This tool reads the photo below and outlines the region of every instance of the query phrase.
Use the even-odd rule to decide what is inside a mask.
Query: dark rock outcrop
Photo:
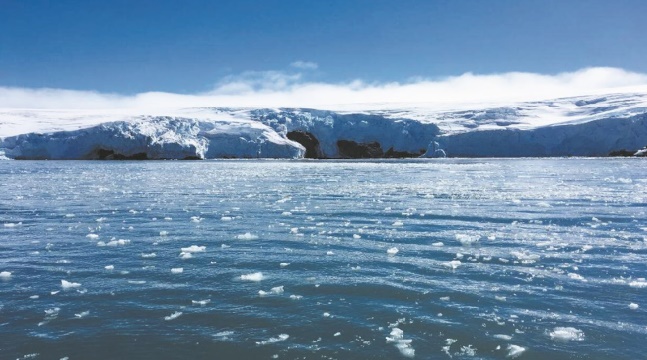
[[[623,149],[621,150],[613,151],[608,154],[609,157],[632,157],[637,152],[635,151],[631,151]]]
[[[300,144],[306,149],[305,158],[319,159],[323,158],[323,156],[318,139],[312,134],[304,131],[297,130],[295,131],[291,131],[287,133],[287,138]]]
[[[426,150],[422,149],[417,153],[402,151],[397,151],[392,147],[384,153],[384,157],[387,158],[414,158],[419,157],[424,154]]]
[[[339,157],[344,158],[384,158],[384,153],[381,147],[380,143],[376,142],[362,143],[358,143],[354,141],[348,140],[337,140],[337,145],[339,153]]]
[[[109,150],[100,148],[98,149],[92,154],[88,157],[89,159],[108,160],[148,160],[148,154],[144,152],[132,154],[133,155],[125,155],[117,153],[113,150]]]

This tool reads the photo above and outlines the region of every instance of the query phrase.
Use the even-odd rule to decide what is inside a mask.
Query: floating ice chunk
[[[182,312],[177,311],[171,314],[172,315],[166,316],[164,318],[164,320],[168,321],[173,320],[177,318],[183,314]]]
[[[226,244],[221,244],[221,248],[223,249],[230,248],[230,246]]]
[[[267,292],[263,290],[259,290],[258,292],[259,296],[263,297],[264,296],[268,295],[268,292]]]
[[[202,221],[203,219],[201,217],[197,216],[192,216],[190,219],[191,222],[198,223]]]
[[[28,298],[32,299],[38,299],[39,297],[39,295],[33,295]]]
[[[192,304],[194,305],[198,305],[202,306],[206,305],[212,301],[210,299],[206,299],[204,300],[192,300]]]
[[[159,234],[159,236],[166,236],[168,235],[168,231],[160,231]]]
[[[144,280],[128,280],[128,283],[133,284],[139,285],[144,284],[147,282]]]
[[[360,239],[361,237],[361,235],[357,234],[353,234],[353,238],[356,239]]]
[[[412,348],[411,345],[412,340],[408,339],[404,339],[404,333],[400,328],[394,327],[390,333],[390,337],[386,337],[387,344],[388,343],[394,342],[396,347],[400,352],[403,356],[411,358],[415,356],[415,349]]]
[[[142,253],[141,256],[143,258],[155,258],[157,256],[156,253],[151,253],[145,254],[147,253]]]
[[[290,337],[289,336],[288,334],[281,334],[277,336],[279,337],[273,337],[265,341],[257,341],[256,344],[259,345],[263,345],[272,343],[281,342],[286,340]]]
[[[522,353],[526,351],[526,348],[517,345],[510,344],[507,348],[508,352],[507,357],[510,358],[515,358],[519,357]]]
[[[402,226],[405,224],[401,221],[397,221],[393,222],[392,226],[396,226],[397,227]]]
[[[323,315],[323,317],[329,317],[332,315],[330,313],[326,312],[324,312]]]
[[[283,262],[279,264],[281,268],[282,267],[286,267],[290,265],[290,263]]]
[[[341,333],[340,332],[336,332],[336,333],[332,335],[335,337],[337,337],[341,335]]]
[[[459,234],[455,234],[455,239],[463,245],[471,245],[476,242],[480,240],[481,236],[479,235]]]
[[[193,257],[192,254],[193,253],[187,252],[181,252],[179,256],[181,257],[179,258],[185,259],[189,259]]]
[[[99,237],[99,235],[98,234],[90,233],[91,234],[87,234],[86,237],[92,240],[98,239]]]
[[[496,334],[492,336],[497,339],[508,341],[512,339],[512,336],[503,334]]]
[[[241,281],[242,280],[251,281],[257,282],[263,280],[264,278],[263,274],[260,272],[254,272],[256,273],[245,274],[240,276]]]
[[[236,236],[237,239],[240,240],[255,240],[259,238],[258,236],[254,235],[249,232],[247,232],[247,233]]]
[[[22,225],[22,222],[18,222],[20,223],[4,223],[4,227],[11,228],[21,225]]]
[[[392,247],[388,249],[387,252],[388,255],[396,255],[399,251],[397,247]]]
[[[59,293],[60,291],[61,290],[57,291],[51,291],[50,293],[51,295],[55,295]]]
[[[457,260],[453,260],[448,262],[443,263],[443,265],[454,270],[459,266],[461,265],[461,261]]]
[[[476,355],[476,348],[472,348],[472,345],[470,344],[466,346],[462,346],[460,350],[461,350],[460,354],[463,355],[470,356],[472,357]]]
[[[645,278],[638,278],[638,279],[629,283],[629,286],[638,288],[642,288],[647,287],[647,280],[646,282]]]
[[[538,207],[542,207],[546,208],[553,207],[547,202],[538,202],[537,205]]]
[[[114,265],[108,265],[104,267],[106,270],[114,270]]]
[[[228,216],[222,216],[220,220],[223,221],[231,221],[232,219],[232,217]]]
[[[635,303],[631,303],[630,302],[629,307],[631,310],[635,310],[639,308],[639,305]]]
[[[183,273],[183,268],[179,267],[181,268],[171,268],[171,273],[174,274],[178,274]]]
[[[63,289],[67,289],[80,287],[81,285],[80,283],[70,282],[65,280],[61,280],[61,285]]]
[[[83,312],[76,314],[75,315],[76,318],[82,318],[87,316],[88,314],[89,316],[90,311],[83,311]]]
[[[275,287],[271,288],[271,292],[275,294],[282,294],[284,291],[284,286],[277,286],[279,287]]]
[[[444,245],[444,243],[442,242],[436,242],[432,243],[432,246],[439,247],[445,246]]]
[[[123,239],[120,239],[116,240],[112,240],[107,243],[105,243],[105,246],[122,246],[130,244],[131,241],[129,240]],[[103,243],[101,242],[98,243],[99,247],[103,245],[99,245],[99,243]]]
[[[536,254],[531,254],[527,252],[521,251],[512,251],[510,254],[518,259],[518,260],[532,263],[540,259],[540,256]]]
[[[292,294],[294,295],[290,295],[290,299],[295,300],[299,300],[303,298],[303,296],[299,295]]]
[[[559,341],[584,341],[585,336],[583,331],[572,327],[555,327],[549,334],[552,340]]]
[[[327,251],[326,255],[330,255],[328,256],[334,255],[334,252],[332,251]]]
[[[286,216],[291,216],[292,214],[292,213],[288,211],[283,211],[281,215]]]
[[[167,221],[172,221],[172,218],[170,217],[164,217],[164,220]]]
[[[205,246],[201,246],[193,245],[192,246],[181,248],[181,251],[185,253],[191,253],[202,252],[206,251],[206,247]]]
[[[1,272],[0,273],[0,279],[2,279],[6,280],[11,278],[12,274],[12,273],[7,271],[3,271]]]
[[[503,302],[507,301],[507,298],[504,296],[495,296],[495,298],[497,301],[501,301]]]
[[[73,214],[69,213],[71,214],[66,214],[65,217],[70,218],[75,217],[75,214]]]
[[[294,227],[290,229],[290,233],[293,234],[297,234],[298,232],[298,227]]]

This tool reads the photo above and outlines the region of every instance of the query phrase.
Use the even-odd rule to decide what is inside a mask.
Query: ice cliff
[[[469,157],[568,156],[595,156],[643,154],[647,141],[647,93],[623,93],[510,104],[471,104],[441,109],[431,104],[377,104],[340,107],[332,110],[298,109],[192,108],[148,111],[136,110],[46,110],[0,109],[0,159],[185,159],[244,158],[353,158],[465,156]]]

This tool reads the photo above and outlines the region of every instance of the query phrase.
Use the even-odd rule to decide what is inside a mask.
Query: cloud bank
[[[490,102],[508,102],[541,100],[564,97],[628,91],[647,92],[647,74],[631,72],[622,69],[600,67],[550,75],[518,72],[484,75],[466,73],[462,75],[435,79],[418,78],[407,82],[369,83],[359,80],[342,83],[311,82],[306,80],[303,71],[316,69],[316,63],[297,61],[291,65],[298,71],[293,72],[279,71],[249,72],[223,78],[208,92],[187,95],[161,92],[147,92],[130,96],[61,89],[0,87],[0,108],[66,109],[121,108],[161,109],[166,108],[189,107],[307,107],[328,109],[355,107],[385,107],[416,103],[426,106]]]

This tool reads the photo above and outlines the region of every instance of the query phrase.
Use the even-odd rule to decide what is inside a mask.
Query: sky
[[[268,0],[205,1],[137,0],[86,1],[56,0],[0,0],[0,96],[0,106],[9,107],[29,103],[38,104],[69,98],[88,100],[94,95],[107,103],[135,99],[162,93],[175,100],[218,95],[219,101],[245,95],[247,100],[218,105],[252,104],[259,99],[279,105],[309,104],[299,94],[317,95],[316,90],[328,89],[331,94],[321,102],[338,102],[345,99],[331,95],[364,92],[352,101],[370,101],[372,93],[376,98],[410,98],[414,90],[440,95],[448,91],[459,98],[460,91],[476,87],[487,98],[487,88],[503,85],[501,97],[533,93],[529,79],[539,80],[536,97],[560,89],[555,95],[579,93],[595,83],[597,87],[647,85],[647,20],[647,0],[526,0],[522,1],[504,0],[328,0],[324,1]]]

